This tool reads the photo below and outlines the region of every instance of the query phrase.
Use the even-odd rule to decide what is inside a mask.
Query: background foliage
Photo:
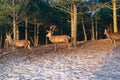
[[[46,40],[46,30],[49,30],[51,24],[52,25],[57,25],[57,28],[54,34],[66,34],[70,35],[71,30],[70,25],[70,19],[69,10],[65,9],[64,10],[58,9],[61,5],[60,1],[65,1],[63,0],[25,0],[15,0],[15,4],[14,9],[15,7],[16,13],[17,19],[16,19],[19,29],[19,33],[20,39],[24,39],[25,29],[25,18],[27,15],[28,19],[28,38],[32,43],[31,38],[35,37],[34,36],[34,18],[36,18],[37,22],[38,24],[39,22],[39,34],[38,32],[39,38],[39,44],[45,44]],[[112,6],[111,0],[81,0],[77,0],[78,14],[77,39],[78,41],[83,40],[84,40],[84,37],[82,25],[82,16],[84,19],[84,24],[85,26],[88,39],[89,40],[91,40],[91,15],[93,18],[95,23],[95,16],[97,16],[98,34],[98,39],[100,39],[105,38],[104,31],[105,28],[109,28],[111,23],[112,26],[113,24],[112,9],[109,8],[104,5]],[[12,4],[12,0],[0,0],[0,28],[1,42],[4,43],[5,37],[6,32],[9,32],[12,28],[13,24],[12,23],[13,16],[12,15],[12,11],[13,7]],[[118,10],[117,8],[117,13],[118,19],[117,17],[118,25],[118,31],[120,28],[120,11],[119,6],[120,8],[120,1],[118,0],[117,0],[117,4]],[[53,5],[53,3],[58,3],[57,1],[59,1],[59,3],[60,4]],[[69,8],[69,3],[64,2],[68,6]],[[82,3],[80,2],[82,1]],[[56,7],[57,5],[57,9]]]

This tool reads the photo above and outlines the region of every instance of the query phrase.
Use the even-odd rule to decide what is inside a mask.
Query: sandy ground
[[[19,50],[18,53],[15,53],[10,50],[9,52],[3,52],[7,54],[0,57],[0,80],[120,80],[120,49],[119,42],[114,46],[110,46],[110,41],[108,40],[98,40],[98,41],[78,42],[77,48],[70,50],[65,50],[64,46],[62,45],[60,46],[58,51],[56,52],[54,51],[53,46],[54,45],[50,45],[44,46],[46,45],[35,47],[33,49],[35,53],[36,54],[31,54],[27,49],[27,52],[23,50]]]

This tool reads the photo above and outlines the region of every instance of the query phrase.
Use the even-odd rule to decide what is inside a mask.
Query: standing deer
[[[55,30],[56,26],[51,26],[49,31],[46,31],[49,33],[45,36],[48,37],[51,42],[54,43],[55,49],[56,52],[58,43],[63,43],[61,42],[66,43],[64,44],[68,47],[70,47],[69,41],[70,37],[71,36],[65,35],[53,35],[52,32],[53,31]]]
[[[120,33],[119,32],[113,33],[109,33],[107,29],[105,29],[104,33],[111,41],[110,45],[112,45],[113,41],[115,46],[115,44],[116,40],[120,40]]]
[[[33,54],[33,51],[30,46],[30,41],[28,40],[13,40],[11,37],[11,35],[7,35],[6,38],[6,39],[9,43],[11,45],[16,48],[23,48],[21,47],[26,48],[28,48]]]

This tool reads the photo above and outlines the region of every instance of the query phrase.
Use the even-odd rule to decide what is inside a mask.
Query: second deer
[[[66,43],[64,44],[68,47],[70,47],[69,40],[70,40],[70,36],[66,35],[53,35],[52,32],[53,31],[55,30],[56,26],[51,26],[49,31],[46,31],[49,33],[45,36],[48,37],[51,42],[54,43],[55,49],[56,52],[58,43]]]
[[[105,35],[107,35],[105,36],[111,40],[111,41],[110,45],[112,45],[113,41],[115,46],[116,43],[116,40],[120,40],[120,33],[119,32],[113,33],[109,33],[109,32],[106,28],[104,32]]]
[[[11,45],[16,48],[23,48],[21,47],[26,48],[28,48],[33,54],[33,51],[30,46],[30,41],[26,40],[13,40],[11,37],[11,35],[7,35],[6,38],[6,39],[9,43]]]

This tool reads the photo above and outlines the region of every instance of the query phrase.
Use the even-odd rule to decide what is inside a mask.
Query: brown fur
[[[9,44],[13,46],[14,47],[18,48],[22,48],[23,47],[24,48],[28,48],[33,54],[33,51],[30,46],[30,41],[28,40],[12,40],[11,36],[9,35],[7,35],[6,38],[7,41],[8,39]]]
[[[58,42],[59,43],[65,43],[67,47],[71,47],[70,46],[69,42],[70,36],[66,35],[52,35],[52,31],[48,31],[48,34],[45,36],[48,37],[51,42],[54,43],[55,47],[55,52],[56,50]]]
[[[120,33],[119,32],[113,33],[109,33],[108,30],[106,30],[106,28],[104,33],[107,37],[107,38],[111,39],[111,46],[113,41],[114,41],[114,46],[116,41],[116,40],[120,40]]]

